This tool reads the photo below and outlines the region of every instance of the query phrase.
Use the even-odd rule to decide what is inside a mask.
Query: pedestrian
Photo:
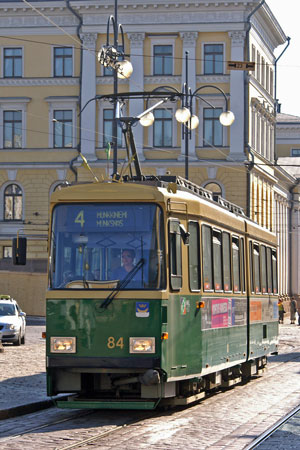
[[[290,316],[291,324],[295,324],[296,315],[297,309],[297,303],[294,297],[291,298],[290,309]]]
[[[279,323],[282,323],[283,325],[284,319],[284,314],[285,312],[283,304],[283,300],[280,298],[278,303],[279,315]]]

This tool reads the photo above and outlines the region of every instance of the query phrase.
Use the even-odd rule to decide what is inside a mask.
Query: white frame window
[[[25,195],[24,190],[22,186],[18,181],[14,180],[9,180],[1,186],[0,193],[0,222],[2,222],[0,229],[1,233],[9,232],[10,233],[16,233],[20,227],[20,222],[25,221]],[[14,220],[6,219],[4,215],[5,205],[4,195],[6,190],[10,185],[17,185],[20,190],[21,190],[22,194],[22,215],[21,219]]]
[[[16,149],[19,150],[26,147],[26,135],[27,123],[26,119],[27,105],[32,99],[27,97],[13,98],[5,98],[1,97],[0,100],[0,149],[3,149],[11,151]],[[13,148],[15,147],[10,147],[4,148],[4,112],[9,111],[20,111],[22,119],[21,127],[22,131],[21,138],[21,147]]]
[[[176,110],[179,106],[175,104],[170,102],[167,102],[163,104],[163,109],[170,110],[170,114],[172,118],[172,143],[171,147],[166,147],[168,148],[178,147],[177,138],[177,126],[179,126],[175,118],[175,114]],[[153,137],[154,133],[153,124],[148,130],[148,145],[158,151],[160,147],[154,147],[154,141]],[[149,104],[149,108],[151,106],[150,102]]]
[[[1,77],[4,78],[22,78],[24,73],[24,59],[23,54],[24,56],[24,50],[23,46],[4,46],[2,49],[2,56],[1,73]],[[12,75],[8,75],[6,74],[5,65],[6,55],[5,57],[6,50],[21,50],[21,56],[17,55],[8,56],[6,57],[13,60],[13,66],[15,70],[15,61],[21,59],[21,73],[16,75],[13,73]]]
[[[204,109],[210,107],[204,102],[200,100],[198,109],[199,113],[198,115],[200,118],[200,123],[197,129],[199,134],[198,135],[199,142],[195,144],[203,148],[207,147],[210,148],[215,148],[204,142]],[[211,95],[201,95],[216,108],[221,108],[225,112],[225,102],[224,98],[218,97]],[[223,130],[222,135],[222,147],[228,147],[228,134],[227,127],[220,124]]]
[[[69,77],[73,77],[74,75],[74,50],[73,46],[53,46],[52,49],[52,76],[55,78]],[[57,75],[56,70],[56,64],[57,58],[62,64],[62,73]],[[67,49],[71,51],[71,54],[69,55],[66,54],[56,55],[56,50],[67,50]],[[68,65],[66,65],[66,64],[69,59],[71,59],[71,73],[64,73],[67,72]]]
[[[110,101],[103,100],[98,102],[98,133],[97,144],[98,148],[105,148],[104,143],[104,111],[109,109],[113,110],[112,106]],[[118,140],[118,146],[122,148],[122,147],[126,146],[125,145],[124,139],[122,131],[121,134],[121,145]],[[122,107],[122,116],[126,116],[127,105],[126,105]],[[121,131],[121,129],[119,126],[120,130]]]
[[[225,42],[203,42],[201,47],[203,47],[201,49],[203,57],[202,58],[202,74],[209,76],[212,75],[212,76],[221,75],[225,74],[225,68],[226,70],[225,62],[226,46]],[[222,73],[217,72],[207,73],[205,71],[205,62],[206,64],[205,57],[205,46],[207,46],[208,45],[212,45],[210,46],[217,45],[222,45],[223,49],[222,60]]]
[[[166,77],[175,75],[174,74],[174,62],[175,42],[175,37],[173,38],[165,38],[164,36],[158,37],[156,36],[155,38],[151,38],[151,55],[153,56],[152,61],[151,74],[154,76],[166,76]],[[162,46],[171,46],[172,48],[172,73],[170,74],[165,74],[163,73],[159,74],[155,74],[154,69],[154,47],[159,45]]]
[[[48,97],[44,99],[49,104],[49,148],[62,149],[67,149],[67,150],[76,148],[77,143],[77,122],[78,120],[77,115],[77,111],[78,97]],[[73,130],[72,137],[72,147],[54,147],[54,132],[53,128],[54,116],[55,115],[54,111],[59,111],[57,110],[63,111],[72,110],[72,126]]]

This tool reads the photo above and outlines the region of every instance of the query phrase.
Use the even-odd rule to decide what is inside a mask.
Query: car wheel
[[[25,333],[21,339],[21,344],[23,344],[24,346],[25,342]]]
[[[13,342],[13,345],[16,346],[20,346],[21,344],[21,330],[20,330],[17,340]]]

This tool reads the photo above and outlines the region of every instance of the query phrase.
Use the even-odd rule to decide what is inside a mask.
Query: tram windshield
[[[51,238],[51,248],[49,270],[49,286],[53,289],[110,289],[122,285],[124,289],[162,289],[165,285],[165,274],[163,216],[161,209],[156,204],[134,203],[95,203],[91,204],[67,204],[57,205],[54,209],[53,214]]]

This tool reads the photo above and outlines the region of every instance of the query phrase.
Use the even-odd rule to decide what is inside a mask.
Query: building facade
[[[99,179],[107,178],[112,172],[112,161],[107,159],[107,143],[112,140],[113,107],[109,101],[89,101],[99,95],[110,94],[114,91],[112,72],[98,63],[96,54],[107,41],[107,24],[109,16],[114,13],[114,2],[96,0],[0,1],[0,204],[0,276],[1,290],[15,295],[21,303],[30,302],[27,311],[33,314],[43,313],[43,293],[46,287],[48,209],[50,195],[61,183],[91,180],[91,173],[82,167],[79,152],[85,156]],[[150,91],[166,84],[180,91],[186,82],[193,92],[201,86],[201,99],[195,99],[193,107],[200,120],[199,128],[193,131],[188,143],[189,179],[207,188],[244,208],[248,216],[263,226],[277,232],[280,247],[282,280],[280,294],[290,295],[289,267],[290,249],[288,228],[291,188],[296,182],[294,177],[284,176],[276,170],[274,87],[275,61],[274,50],[286,42],[286,37],[266,2],[238,0],[234,2],[208,0],[184,4],[147,1],[118,1],[118,22],[123,25],[125,49],[134,68],[132,77],[118,82],[118,92]],[[133,129],[143,173],[158,175],[168,173],[184,176],[186,143],[174,116],[178,103],[168,102],[154,111],[155,125],[146,129],[139,124]],[[21,269],[11,265],[11,238],[19,232],[28,235],[28,264]],[[230,128],[222,127],[218,119],[225,106],[225,99],[214,86],[223,90],[228,97],[230,110],[235,113],[235,121]],[[124,101],[123,114],[135,116],[146,109],[145,100]],[[228,61],[255,61],[255,71],[228,70]],[[127,154],[120,132],[118,136],[118,158],[120,170]],[[284,227],[278,220],[286,216]]]

